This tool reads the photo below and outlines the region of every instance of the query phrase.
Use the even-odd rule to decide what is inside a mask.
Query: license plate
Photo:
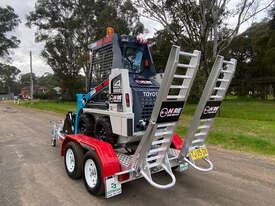
[[[208,156],[208,152],[207,148],[203,147],[204,148],[195,149],[189,152],[189,156],[193,159],[191,160],[195,160],[207,157]]]
[[[180,164],[179,167],[179,172],[182,172],[187,170],[188,168],[188,163],[186,162],[184,162]]]
[[[122,190],[121,185],[118,181],[117,176],[110,176],[112,177],[107,177],[106,181],[105,190],[105,197],[108,198],[115,196],[122,193]]]

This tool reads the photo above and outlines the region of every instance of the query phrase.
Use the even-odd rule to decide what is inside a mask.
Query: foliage
[[[20,82],[21,87],[28,86],[30,86],[30,80],[32,74],[33,84],[36,85],[37,83],[37,78],[35,74],[34,73],[30,74],[32,73],[24,73],[26,74],[21,74],[19,80],[19,84]]]
[[[246,31],[240,35],[236,37],[233,41],[229,52],[232,56],[238,60],[238,69],[235,75],[232,86],[236,91],[238,95],[246,95],[249,93],[253,96],[260,97],[263,99],[267,98],[269,94],[274,95],[275,83],[275,29],[274,25],[275,16],[275,12],[271,15],[272,19],[261,22],[255,24]]]
[[[63,0],[59,1],[51,0],[38,0],[35,7],[35,11],[29,13],[27,18],[29,26],[36,26],[38,29],[36,35],[36,41],[45,41],[45,47],[42,53],[42,55],[53,70],[60,80],[60,86],[73,98],[75,92],[81,88],[77,88],[75,83],[79,77],[79,72],[82,71],[87,74],[87,62],[86,64],[87,48],[88,44],[96,40],[105,36],[105,30],[107,26],[113,26],[117,32],[122,34],[137,33],[143,31],[143,26],[139,21],[138,12],[133,6],[130,0],[123,1],[121,0],[111,1],[107,0],[97,1],[79,0],[75,1]]]
[[[253,10],[253,6],[258,2],[254,0],[239,1],[234,7],[235,10],[229,7],[229,0],[204,0],[196,1],[190,0],[182,1],[162,0],[158,1],[152,0],[142,0],[135,3],[140,7],[147,17],[159,22],[164,28],[160,34],[171,37],[169,44],[173,43],[179,45],[188,50],[199,49],[202,53],[202,64],[201,68],[208,74],[210,69],[209,64],[215,59],[216,55],[223,52],[227,48],[228,48],[232,40],[238,33],[241,24],[245,22],[263,9],[267,8],[272,4],[270,3],[258,10]],[[237,22],[231,27],[225,23],[227,18],[232,17],[237,18]]]
[[[169,55],[169,48],[173,44],[179,45],[184,50],[190,51],[197,49],[201,51],[201,59],[200,70],[195,83],[199,86],[191,90],[191,94],[194,98],[198,98],[204,84],[209,74],[217,54],[221,54],[226,55],[226,52],[235,36],[237,35],[240,27],[244,22],[246,22],[259,12],[271,6],[272,1],[267,3],[267,5],[261,5],[258,9],[254,9],[256,5],[259,5],[260,0],[250,0],[238,1],[233,7],[229,5],[231,1],[225,0],[201,0],[197,1],[189,0],[183,1],[161,0],[157,1],[153,0],[142,0],[136,1],[136,5],[140,7],[141,11],[146,16],[158,22],[163,26],[163,30],[157,32],[153,40],[154,44],[153,49],[156,49],[156,53],[154,57],[157,68],[164,68],[165,62]],[[236,23],[229,25],[226,23],[228,18],[236,18]]]
[[[0,7],[0,58],[3,59],[5,58],[9,59],[10,51],[10,49],[17,48],[20,42],[17,38],[17,37],[11,34],[10,32],[14,30],[18,25],[20,21],[18,17],[14,12],[13,8],[9,6],[8,6],[4,8]],[[20,70],[13,66],[11,66],[7,64],[0,63],[0,92],[3,93],[17,93],[19,89],[19,85],[16,81],[16,77],[20,72]]]
[[[57,86],[58,86],[58,81],[59,81],[57,76],[53,74],[46,72],[48,73],[45,73],[40,77],[37,78],[37,83],[42,86],[47,86],[45,87],[53,88]]]
[[[16,77],[20,72],[20,70],[13,66],[8,65],[0,63],[0,92],[5,93],[9,93],[14,92],[15,94],[18,90],[18,85],[16,81]]]
[[[5,8],[0,7],[0,57],[8,56],[10,53],[9,49],[16,48],[20,42],[17,38],[16,36],[9,34],[8,33],[14,30],[17,25],[18,27],[18,25],[20,21],[18,17],[14,12],[14,10],[12,7],[8,6]]]

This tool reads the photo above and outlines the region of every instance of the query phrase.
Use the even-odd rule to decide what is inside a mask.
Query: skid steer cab
[[[85,94],[77,94],[77,108],[75,113],[68,112],[64,122],[53,122],[52,137],[52,146],[56,145],[58,139],[61,143],[61,154],[64,158],[65,167],[68,176],[74,179],[82,178],[88,191],[94,195],[105,194],[106,199],[121,193],[123,183],[143,177],[154,187],[161,189],[169,188],[175,185],[176,181],[173,170],[184,171],[190,166],[202,172],[212,171],[213,167],[205,142],[209,132],[235,71],[236,60],[225,61],[222,56],[217,56],[185,138],[180,138],[175,132],[176,126],[183,111],[199,66],[201,52],[196,50],[192,52],[181,51],[180,46],[172,46],[165,70],[163,74],[156,73],[148,42],[142,38],[115,34],[112,28],[108,28],[106,37],[88,46],[90,59],[89,70],[89,85]],[[168,184],[160,184],[154,181],[153,174],[164,170],[171,180]],[[200,161],[205,161],[207,166],[202,168]]]

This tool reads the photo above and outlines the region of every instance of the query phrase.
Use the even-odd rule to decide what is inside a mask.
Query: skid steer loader
[[[236,60],[224,61],[223,56],[217,56],[208,79],[186,136],[183,141],[175,132],[176,125],[182,113],[199,66],[201,52],[196,50],[190,53],[181,50],[180,46],[172,46],[165,71],[162,75],[156,73],[148,42],[136,37],[114,34],[110,29],[106,37],[88,46],[91,56],[89,75],[89,85],[85,94],[77,94],[77,108],[76,113],[69,112],[64,122],[55,123],[52,132],[52,143],[54,147],[58,138],[61,142],[61,154],[64,158],[65,167],[68,175],[73,179],[82,178],[88,191],[94,195],[100,195],[104,193],[107,198],[114,196],[122,192],[121,184],[139,178],[143,177],[153,186],[160,189],[165,189],[174,186],[177,181],[172,170],[184,171],[190,166],[201,171],[209,171],[213,169],[213,165],[209,158],[205,142],[209,131],[230,83],[236,67]],[[171,182],[167,184],[160,184],[154,181],[152,174],[163,170],[171,177]],[[198,163],[199,159],[205,161],[209,167],[203,168]]]

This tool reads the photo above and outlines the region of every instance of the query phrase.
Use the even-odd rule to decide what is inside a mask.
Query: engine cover
[[[151,116],[156,99],[157,95],[158,95],[159,85],[155,80],[148,79],[130,78],[130,85],[132,90],[133,98],[133,102],[134,124],[134,132],[144,131],[146,129]]]

